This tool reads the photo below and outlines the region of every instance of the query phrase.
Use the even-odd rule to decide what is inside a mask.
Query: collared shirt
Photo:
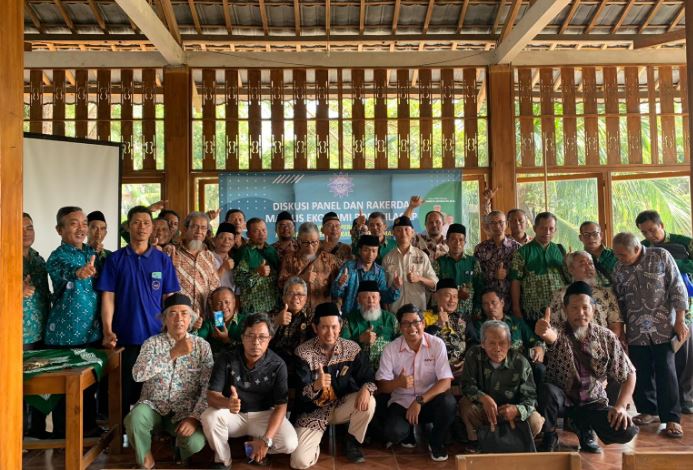
[[[204,316],[205,312],[205,307],[208,295],[220,285],[219,279],[215,265],[215,259],[213,254],[205,248],[194,255],[182,245],[179,245],[173,254],[172,259],[180,285],[180,291],[191,299],[192,303],[192,309],[199,315]]]
[[[296,239],[292,239],[286,243],[279,241],[274,242],[271,246],[275,249],[280,260],[286,256],[296,252],[300,249],[299,248],[298,243]]]
[[[422,282],[412,283],[408,281],[407,274],[413,272],[424,278],[432,280],[434,284],[438,282],[438,277],[433,269],[432,264],[428,256],[423,251],[411,245],[406,253],[402,253],[399,247],[396,247],[383,258],[383,267],[387,273],[388,285],[392,285],[394,274],[397,273],[402,283],[401,294],[399,298],[391,304],[391,310],[396,311],[403,305],[411,303],[423,310],[425,309],[431,292]]]
[[[48,284],[48,279],[46,263],[36,250],[29,248],[28,256],[23,258],[23,279],[30,275],[30,283],[35,289],[33,294],[27,298],[23,298],[23,344],[30,344],[39,341],[43,338],[44,329],[50,306],[50,292]]]
[[[458,301],[458,311],[462,313],[469,318],[478,310],[478,300],[476,297],[483,287],[480,264],[478,260],[472,256],[464,254],[459,260],[455,260],[449,255],[445,255],[432,262],[433,269],[439,279],[449,278],[454,280],[458,287],[464,286],[468,294],[468,298],[464,299],[460,297]]]
[[[644,240],[641,242],[643,246],[648,247],[652,246],[664,248],[666,249],[667,245],[679,245],[685,249],[676,251],[681,251],[681,256],[674,256],[672,252],[673,250],[670,252],[674,258],[679,269],[682,273],[693,274],[693,239],[683,235],[673,234],[665,232],[665,236],[662,242],[652,245],[648,240]]]
[[[500,406],[507,404],[516,405],[522,421],[526,420],[535,410],[537,402],[537,393],[531,365],[519,351],[511,348],[505,359],[498,367],[494,367],[485,351],[478,345],[473,347],[468,351],[460,381],[462,394],[472,402],[478,402],[482,396],[488,395]]]
[[[232,318],[224,322],[229,338],[229,342],[227,343],[215,338],[212,333],[216,327],[213,319],[208,319],[204,320],[202,327],[193,333],[198,336],[205,339],[209,342],[214,354],[225,350],[229,350],[234,348],[241,344],[241,338],[242,328],[246,315],[237,312]]]
[[[509,276],[513,255],[522,245],[511,237],[506,236],[498,247],[492,239],[483,241],[476,246],[474,252],[474,257],[480,262],[483,284],[488,288],[492,288],[497,289],[505,303],[505,310],[507,311],[511,308],[510,285],[510,276]],[[506,278],[502,280],[497,279],[497,273],[502,263],[507,272]]]
[[[607,328],[613,323],[623,323],[623,319],[617,299],[612,289],[596,286],[592,286],[592,298],[594,302],[594,316],[593,321],[598,325]],[[554,292],[550,306],[551,310],[551,325],[556,328],[564,324],[567,319],[567,315],[564,305],[564,297],[567,287],[564,287]]]
[[[518,249],[513,256],[510,274],[511,280],[517,280],[521,282],[521,308],[528,319],[534,321],[543,316],[545,308],[550,304],[552,293],[556,290],[566,285],[566,276],[563,265],[564,256],[557,244],[550,242],[545,249],[535,240]]]
[[[308,294],[306,306],[311,313],[321,303],[332,301],[330,290],[339,268],[339,260],[333,255],[326,252],[319,252],[313,261],[309,261],[303,258],[298,252],[294,252],[287,255],[283,258],[279,274],[278,281],[279,289],[282,290],[287,280],[294,276],[298,276],[306,282]],[[311,282],[310,279],[312,273],[316,273],[316,279]]]
[[[240,293],[239,289],[234,279],[234,270],[226,270],[219,278],[220,286],[229,288],[237,295]],[[214,267],[218,274],[219,269],[224,261],[223,256],[215,252],[214,253]]]
[[[341,308],[342,312],[348,313],[354,310],[357,306],[357,299],[358,289],[360,282],[369,280],[377,282],[383,304],[390,304],[397,300],[400,295],[400,291],[391,286],[388,287],[385,270],[378,263],[373,263],[370,270],[366,271],[360,259],[346,261],[340,268],[332,284],[332,289],[331,293],[333,298],[340,299],[342,303]],[[346,284],[340,287],[339,280],[343,274],[348,269],[348,276]]]
[[[165,332],[149,338],[143,343],[140,353],[131,372],[136,382],[144,382],[138,403],[146,404],[162,416],[173,414],[172,422],[176,423],[189,417],[199,420],[202,413],[207,407],[206,393],[213,365],[213,359],[210,346],[204,339],[188,334],[187,338],[192,341],[192,353],[174,359],[170,358],[170,351],[177,341]]]
[[[525,232],[524,235],[525,236],[521,238],[523,239],[518,240],[511,236],[509,237],[512,238],[519,243],[524,246],[533,240],[533,237],[529,236],[527,232]]]
[[[610,330],[592,323],[588,325],[587,335],[583,341],[579,341],[574,337],[571,327],[566,323],[563,328],[558,329],[558,338],[556,342],[548,346],[547,351],[549,358],[546,371],[546,381],[559,387],[563,390],[574,405],[580,405],[597,402],[603,405],[608,405],[608,400],[605,388],[607,377],[624,384],[630,374],[636,371],[617,337]]]
[[[442,328],[438,323],[439,315],[437,311],[428,310],[424,312],[424,316],[425,332],[432,335],[440,338],[444,341],[453,373],[458,373],[462,365],[462,361],[466,351],[466,335],[467,323],[463,314],[459,312],[453,312],[448,314],[448,321]]]
[[[505,315],[501,320],[509,326],[511,337],[511,348],[516,350],[526,356],[531,348],[538,346],[545,347],[544,343],[536,335],[523,319],[518,318],[512,315]],[[476,320],[472,323],[467,325],[467,335],[468,341],[478,344],[481,342],[480,335],[480,331],[484,320]]]
[[[288,400],[287,366],[279,356],[269,349],[257,362],[252,369],[247,367],[242,346],[238,346],[232,350],[219,354],[216,358],[207,390],[221,393],[226,398],[230,398],[230,387],[234,385],[241,401],[241,413],[265,411],[278,405],[287,404]]]
[[[341,332],[342,337],[359,343],[363,351],[368,353],[369,359],[374,370],[377,370],[382,352],[385,346],[391,342],[399,333],[399,328],[397,320],[394,314],[385,310],[381,310],[381,315],[376,321],[369,321],[363,318],[360,306],[347,316],[346,321]],[[359,337],[370,328],[377,335],[376,340],[373,344],[361,344]]]
[[[412,245],[420,249],[433,261],[447,254],[449,250],[449,248],[443,235],[439,235],[437,240],[435,240],[426,232],[418,234],[417,233],[412,241]]]
[[[297,372],[302,387],[300,397],[297,397],[298,417],[295,426],[324,431],[327,427],[327,421],[333,410],[343,403],[346,396],[359,390],[364,386],[373,394],[376,390],[373,371],[367,358],[357,343],[343,338],[338,338],[332,354],[329,358],[322,352],[318,337],[305,342],[297,347],[295,354],[298,361]],[[317,379],[320,369],[331,375],[331,386],[326,390],[322,389],[316,392],[312,389],[312,384]]]
[[[325,251],[335,256],[339,259],[340,265],[344,262],[353,258],[352,249],[350,245],[341,242],[337,242],[337,244],[329,250],[326,249],[326,244],[325,240],[320,240],[320,250]]]
[[[441,339],[424,332],[418,351],[411,350],[404,337],[399,337],[386,346],[382,353],[379,367],[376,376],[376,380],[383,381],[395,380],[404,370],[406,375],[412,375],[415,383],[411,389],[397,388],[392,392],[388,405],[395,403],[407,409],[417,396],[425,393],[439,381],[445,379],[453,379],[453,375],[448,362],[448,357],[445,345]]]
[[[47,319],[45,335],[45,344],[50,345],[63,346],[82,345],[94,342],[101,339],[101,320],[98,314],[97,295],[93,287],[95,280],[93,276],[82,280],[77,278],[76,271],[86,265],[95,252],[89,245],[83,244],[81,250],[67,243],[61,243],[60,247],[53,251],[49,257],[46,266],[54,291],[54,300]]]
[[[688,294],[672,255],[662,248],[651,248],[641,247],[642,253],[634,264],[627,266],[619,262],[613,272],[614,289],[627,324],[626,332],[628,344],[635,345],[663,344],[670,341],[674,334],[673,326],[677,310],[688,310]]]
[[[241,248],[236,268],[235,279],[240,291],[240,303],[242,311],[247,314],[270,311],[277,305],[278,297],[277,278],[279,267],[279,258],[274,247],[265,244],[262,248],[247,244]],[[270,275],[266,277],[259,275],[257,270],[263,262],[270,266]]]
[[[162,324],[159,315],[163,308],[163,296],[180,290],[178,279],[170,257],[152,246],[139,256],[129,245],[114,252],[108,257],[97,282],[97,290],[115,293],[115,309],[111,328],[117,336],[119,345],[140,345],[148,338],[161,332]]]
[[[293,362],[295,349],[301,344],[314,336],[311,322],[313,315],[304,309],[294,315],[293,313],[289,325],[277,327],[273,337],[270,342],[270,348],[286,361],[288,366],[294,367],[290,362]],[[279,311],[274,311],[272,314],[273,321]]]
[[[618,261],[612,249],[603,247],[598,258],[596,258],[592,255],[593,264],[595,265],[597,276],[597,285],[604,287],[610,287],[612,284],[612,279],[611,277],[614,269]]]

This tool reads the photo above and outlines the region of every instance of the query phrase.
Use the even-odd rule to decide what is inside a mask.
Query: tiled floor
[[[388,451],[377,445],[367,446],[364,450],[366,457],[366,464],[351,464],[342,454],[338,444],[337,457],[328,456],[325,447],[318,462],[313,468],[317,470],[350,470],[355,469],[366,470],[418,470],[423,469],[438,470],[455,468],[454,455],[466,452],[463,445],[455,443],[449,447],[450,459],[446,462],[432,462],[422,445],[413,450],[396,447]],[[660,425],[655,424],[642,427],[639,435],[628,445],[612,445],[605,448],[605,452],[600,455],[581,454],[583,470],[616,470],[621,468],[621,454],[628,450],[655,451],[693,451],[693,415],[684,415],[682,422],[685,432],[684,439],[669,439],[658,434]],[[61,451],[32,451],[25,454],[22,468],[28,470],[62,470],[64,455]],[[89,470],[133,468],[134,460],[131,450],[115,457],[104,453],[90,466]],[[156,469],[169,468],[182,469],[172,462],[172,451],[163,443],[156,443],[155,454],[158,458]],[[233,448],[234,458],[233,469],[256,470],[260,467],[245,464],[241,458],[242,448],[239,441],[238,446]],[[565,433],[560,436],[564,451],[577,450],[577,439],[573,434]],[[289,456],[278,455],[271,458],[270,468],[289,469]],[[210,462],[211,454],[207,448],[189,468],[206,469],[204,462]]]

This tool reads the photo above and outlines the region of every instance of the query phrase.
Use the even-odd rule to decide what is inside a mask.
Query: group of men
[[[265,221],[230,209],[213,235],[210,224],[220,213],[191,212],[183,220],[160,204],[132,207],[120,231],[128,246],[111,253],[102,246],[107,232],[105,217],[98,211],[86,214],[78,207],[63,207],[57,212],[56,229],[62,241],[46,262],[32,247],[34,232],[32,217],[24,213],[24,348],[122,347],[123,401],[128,440],[139,466],[152,469],[151,434],[157,428],[175,436],[180,458],[185,461],[209,443],[218,468],[231,468],[230,437],[246,437],[245,450],[249,460],[262,463],[271,453],[290,453],[292,468],[307,468],[317,463],[322,435],[331,424],[348,423],[345,454],[353,462],[365,461],[361,447],[367,436],[384,438],[386,445],[416,446],[414,428],[421,424],[432,460],[445,461],[452,427],[458,418],[469,442],[481,440],[481,430],[527,426],[533,438],[542,433],[541,449],[553,452],[558,446],[557,421],[564,416],[564,426],[577,434],[582,451],[601,452],[597,437],[605,444],[629,442],[643,425],[662,421],[666,437],[681,438],[680,414],[693,412],[693,345],[689,333],[688,275],[693,273],[693,242],[687,237],[667,233],[657,212],[643,211],[634,222],[646,238],[641,242],[633,233],[619,233],[607,249],[599,223],[585,221],[579,228],[584,250],[569,253],[554,241],[557,217],[546,211],[535,216],[532,239],[527,233],[527,218],[523,210],[491,211],[482,220],[487,239],[466,253],[466,227],[455,222],[445,226],[442,213],[433,210],[424,215],[425,233],[415,233],[412,221],[424,200],[414,195],[405,213],[394,220],[389,237],[385,214],[360,215],[351,226],[352,244],[341,243],[341,223],[336,213],[325,213],[321,227],[307,222],[297,228],[290,212],[276,216],[277,241],[269,245]],[[96,385],[84,392],[85,433],[96,432],[97,405],[104,393]],[[44,417],[32,409],[28,433],[41,438]],[[627,408],[632,399],[639,414],[632,419]],[[162,210],[155,220],[151,210]]]

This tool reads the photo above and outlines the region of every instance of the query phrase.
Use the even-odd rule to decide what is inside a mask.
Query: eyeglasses
[[[586,238],[598,238],[601,233],[600,231],[595,231],[593,232],[582,232],[581,235]]]
[[[288,296],[293,297],[305,297],[308,295],[304,293],[288,293]]]
[[[316,240],[312,241],[300,241],[300,245],[305,247],[310,246],[315,246],[319,245],[319,240]]]
[[[254,343],[258,342],[262,344],[263,344],[270,340],[270,336],[266,335],[251,335],[246,334],[242,335],[245,340],[249,342]]]
[[[407,322],[408,321],[402,322],[400,323],[401,327],[405,329],[413,326],[413,327],[417,328],[423,323],[422,320],[415,320],[417,321],[413,321]]]

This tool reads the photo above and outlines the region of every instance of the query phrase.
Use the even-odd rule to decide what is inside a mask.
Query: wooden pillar
[[[0,17],[0,42],[2,49],[0,56],[0,107],[3,111],[0,115],[0,231],[0,306],[0,322],[2,329],[0,336],[0,380],[2,384],[2,399],[0,403],[0,414],[2,421],[0,428],[0,469],[18,469],[22,467],[22,314],[22,256],[21,252],[22,186],[23,66],[24,2],[19,0],[5,0],[2,7],[3,13]]]
[[[192,78],[190,69],[186,67],[167,67],[164,71],[164,105],[166,110],[164,119],[165,139],[165,168],[164,199],[168,199],[168,207],[176,211],[183,218],[191,210],[193,198],[190,179],[191,165],[191,128],[192,106]]]
[[[498,188],[493,204],[493,209],[507,211],[517,206],[516,193],[516,162],[513,78],[513,69],[508,65],[489,66],[488,73],[488,87],[489,145],[491,176],[490,181],[490,188]]]
[[[686,55],[688,67],[687,68],[687,79],[686,81],[689,86],[693,86],[693,73],[693,2],[685,2],[686,34]],[[693,92],[687,92],[688,100],[688,108],[689,110],[693,109]],[[693,137],[693,119],[688,119],[689,130],[688,135]],[[690,159],[692,184],[693,186],[693,155]],[[693,191],[691,194],[693,208]]]

